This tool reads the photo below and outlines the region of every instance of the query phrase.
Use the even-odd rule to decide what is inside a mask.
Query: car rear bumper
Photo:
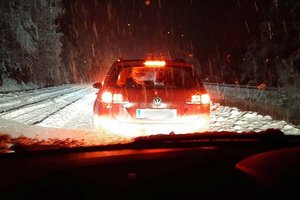
[[[183,117],[175,120],[165,121],[141,120],[135,120],[117,119],[110,116],[106,116],[94,115],[93,119],[94,127],[97,129],[107,132],[115,134],[119,134],[125,136],[131,137],[147,135],[156,134],[168,134],[172,132],[176,134],[190,133],[207,131],[209,126],[210,118],[209,114],[200,114],[202,115]]]

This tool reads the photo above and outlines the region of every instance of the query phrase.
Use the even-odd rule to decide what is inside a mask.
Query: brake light
[[[147,66],[158,67],[162,67],[166,65],[166,62],[164,61],[147,61],[143,63],[145,64],[143,65]]]
[[[102,102],[107,103],[111,103],[113,99],[112,93],[107,91],[104,91],[101,96],[101,98]]]
[[[113,94],[112,93],[108,91],[104,91],[101,96],[101,101],[104,103],[125,103],[128,101],[124,102],[124,98],[122,94],[121,93],[117,93]]]
[[[209,104],[210,102],[210,98],[208,94],[202,94],[201,97],[201,103],[204,104]]]
[[[186,102],[188,104],[209,104],[210,102],[210,98],[208,94],[194,94],[196,95],[192,95],[190,101]]]

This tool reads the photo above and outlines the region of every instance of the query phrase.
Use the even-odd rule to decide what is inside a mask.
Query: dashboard
[[[231,137],[223,138],[205,139],[194,138],[175,140],[158,139],[136,140],[133,144],[105,147],[39,152],[27,152],[12,154],[0,155],[0,166],[1,174],[0,187],[1,195],[5,199],[55,199],[59,198],[82,199],[122,198],[139,199],[188,199],[211,198],[251,199],[265,197],[299,198],[297,191],[300,185],[299,181],[300,175],[299,169],[300,165],[300,140],[296,137],[271,139]]]

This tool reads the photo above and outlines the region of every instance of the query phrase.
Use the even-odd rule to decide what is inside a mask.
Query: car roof
[[[113,66],[121,67],[125,67],[138,66],[144,65],[144,62],[148,60],[144,59],[127,60],[119,59],[113,63]],[[173,60],[163,60],[166,62],[166,66],[170,66],[185,67],[192,67],[192,64],[186,62],[182,59],[177,59]]]

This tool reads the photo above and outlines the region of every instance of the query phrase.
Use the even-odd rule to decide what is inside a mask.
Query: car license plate
[[[176,118],[177,114],[177,110],[175,109],[136,109],[136,118],[139,119],[149,119],[154,120],[171,119]]]

